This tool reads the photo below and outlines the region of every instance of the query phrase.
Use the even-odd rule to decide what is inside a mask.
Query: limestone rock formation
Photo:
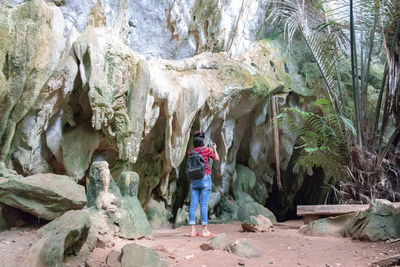
[[[69,211],[60,217],[39,229],[38,234],[40,239],[32,246],[26,259],[26,266],[62,266],[67,261],[69,256],[74,256],[78,255],[82,247],[87,240],[89,229],[91,225],[89,216],[83,211]],[[93,250],[95,244],[91,244]]]
[[[109,225],[115,228],[119,236],[126,238],[132,239],[151,236],[151,229],[144,211],[137,197],[139,181],[139,176],[134,172],[123,172],[118,179],[118,186],[115,182],[109,171],[107,162],[103,161],[99,161],[92,164],[88,181],[87,186],[88,207],[92,207],[98,211],[103,213],[107,216],[105,218]]]
[[[75,183],[71,178],[66,176],[53,174],[37,174],[27,177],[17,176],[8,179],[0,177],[0,202],[32,214],[40,218],[47,220],[53,220],[60,216],[65,212],[69,210],[77,210],[83,208],[86,203],[86,199],[84,187]]]
[[[232,185],[233,195],[235,199],[238,206],[237,211],[237,220],[242,221],[248,220],[252,216],[256,216],[261,215],[269,219],[270,221],[275,223],[276,221],[274,214],[262,205],[255,201],[250,195],[251,191],[255,187],[256,183],[256,177],[254,173],[248,168],[244,166],[237,164],[236,167],[236,180],[233,181]]]
[[[221,161],[212,163],[213,188],[209,208],[211,217],[217,220],[244,220],[251,215],[263,214],[275,220],[265,207],[274,188],[274,158],[270,104],[271,95],[275,97],[280,108],[296,106],[307,109],[312,104],[311,87],[305,66],[312,64],[301,46],[294,55],[286,56],[281,40],[264,39],[267,0],[233,1],[210,0],[205,4],[201,1],[138,1],[128,0],[80,1],[8,0],[0,3],[0,64],[0,111],[4,116],[0,118],[0,172],[2,177],[43,173],[55,173],[69,176],[81,184],[87,182],[89,206],[103,211],[123,224],[132,215],[115,212],[125,206],[140,210],[134,196],[126,196],[119,188],[119,176],[125,171],[135,171],[140,177],[137,198],[155,225],[165,224],[171,214],[175,220],[188,202],[188,182],[183,170],[187,148],[191,146],[191,133],[199,127],[206,132],[206,142],[217,142]],[[288,168],[296,138],[286,127],[280,129],[280,159],[282,172]],[[98,161],[107,161],[111,175],[109,191],[105,191],[102,184],[90,184],[90,166]],[[300,174],[297,179],[285,179],[293,174],[289,169],[282,179],[288,182],[282,201],[287,209],[284,213],[294,209],[293,200],[304,180]],[[248,177],[247,182],[239,177]]]
[[[361,240],[376,241],[400,238],[400,209],[392,204],[390,201],[378,199],[371,204],[369,209],[365,211],[343,215],[335,217],[331,217],[313,221],[299,229],[299,231],[307,235],[327,235],[346,236]]]

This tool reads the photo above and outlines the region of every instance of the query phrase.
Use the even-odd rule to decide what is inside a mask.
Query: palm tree
[[[387,134],[389,124],[400,125],[400,66],[399,53],[400,3],[396,0],[335,0],[331,1],[321,0],[286,0],[275,2],[270,12],[270,19],[283,21],[285,26],[285,35],[288,39],[289,49],[291,40],[296,32],[300,33],[310,50],[318,66],[324,80],[328,97],[336,113],[337,120],[342,122],[344,129],[349,118],[355,122],[356,133],[355,138],[347,134],[350,149],[348,166],[344,166],[348,175],[347,180],[343,181],[338,191],[345,201],[350,200],[363,202],[375,197],[389,198],[394,200],[399,198],[399,184],[395,178],[399,172],[399,165],[395,160],[385,159],[389,151],[394,149],[400,140],[400,129],[397,125],[390,138],[384,138]],[[368,93],[371,64],[381,45],[385,46],[386,65],[373,120],[368,116],[367,107],[369,102]],[[340,69],[341,63],[350,60],[353,107],[351,113],[346,102]],[[383,98],[385,103],[381,113]],[[379,142],[370,142],[377,139]],[[378,133],[379,138],[375,138]]]

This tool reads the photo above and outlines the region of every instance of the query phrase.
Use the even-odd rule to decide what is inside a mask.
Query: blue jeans
[[[208,203],[211,193],[212,183],[210,174],[206,174],[202,179],[192,180],[190,187],[190,192],[191,200],[189,210],[189,224],[195,224],[196,212],[199,200],[200,198],[200,205],[201,225],[207,225],[208,209]]]

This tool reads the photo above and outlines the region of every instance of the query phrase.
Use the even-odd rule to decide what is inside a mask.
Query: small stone
[[[227,238],[225,233],[220,233],[213,237],[208,240],[200,246],[201,249],[205,251],[210,250],[225,250],[229,244],[229,240]]]
[[[120,266],[121,262],[121,258],[122,254],[121,251],[112,250],[108,255],[106,259],[106,262],[107,266]]]
[[[130,243],[132,244],[125,245],[122,249],[121,266],[153,266],[166,267],[167,264],[160,256],[156,251],[150,248],[144,247],[134,243]]]
[[[186,259],[190,259],[194,258],[194,255],[190,255],[183,257]]]
[[[245,265],[244,261],[241,260],[241,262],[240,260],[238,264],[242,266],[246,266]]]
[[[226,250],[239,256],[239,257],[252,258],[259,257],[261,256],[260,252],[256,249],[249,243],[247,239],[239,239],[229,244]]]

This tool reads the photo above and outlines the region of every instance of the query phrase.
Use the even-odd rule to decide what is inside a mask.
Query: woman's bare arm
[[[220,161],[218,160],[220,159],[216,148],[217,148],[216,144],[214,142],[213,147],[213,153],[214,153],[216,157],[215,158],[216,161]]]

